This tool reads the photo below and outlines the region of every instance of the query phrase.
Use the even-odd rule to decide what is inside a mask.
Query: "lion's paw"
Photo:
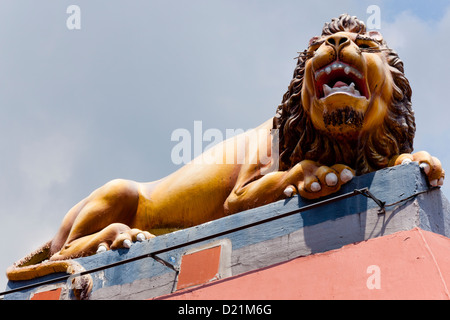
[[[120,232],[118,235],[110,245],[106,242],[99,243],[96,253],[101,253],[106,251],[110,249],[114,249],[123,248],[129,249],[135,241],[142,242],[156,236],[148,232],[137,229],[128,229],[130,230]]]
[[[325,196],[333,193],[339,190],[341,186],[354,178],[354,171],[349,167],[344,165],[338,164],[330,167],[326,166],[322,166],[315,162],[307,160],[304,160],[298,164],[293,168],[292,175],[300,179],[295,184],[289,185],[284,189],[285,196],[290,197],[297,193],[301,196],[308,199],[313,199]]]
[[[412,154],[403,154],[398,157],[395,161],[395,165],[406,164],[412,162],[417,162],[427,177],[430,185],[434,187],[441,186],[443,185],[445,177],[445,172],[442,167],[440,160],[438,158],[431,156],[428,152],[422,151]]]

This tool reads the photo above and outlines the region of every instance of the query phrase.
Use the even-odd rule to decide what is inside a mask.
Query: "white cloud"
[[[41,137],[37,140],[33,139],[23,143],[20,147],[20,153],[18,157],[18,166],[23,179],[29,183],[28,187],[37,194],[47,193],[49,189],[56,184],[66,183],[71,177],[74,163],[77,159],[76,153],[79,147],[75,145],[73,140],[56,132],[47,136]]]
[[[450,108],[445,108],[446,102],[446,92],[448,88],[448,75],[450,71],[450,66],[447,62],[447,54],[450,50],[450,43],[446,40],[450,31],[450,10],[440,22],[431,25],[408,12],[401,13],[393,23],[385,23],[382,32],[391,47],[398,52],[405,65],[405,72],[411,84],[413,91],[413,106],[417,114],[417,119],[420,125],[418,129],[420,137],[426,134],[437,135],[448,134],[448,116],[450,116]]]
[[[450,44],[447,40],[450,33],[450,5],[446,10],[441,20],[432,22],[422,19],[409,11],[401,12],[391,23],[383,22],[382,33],[390,46],[397,51],[405,66],[405,72],[410,82],[413,92],[412,97],[413,107],[415,111],[417,128],[415,142],[415,151],[425,150],[440,159],[445,169],[450,170],[450,110],[448,100],[448,94],[450,67],[448,60],[448,52],[450,52]],[[448,180],[442,189],[447,198],[450,198],[450,189]]]

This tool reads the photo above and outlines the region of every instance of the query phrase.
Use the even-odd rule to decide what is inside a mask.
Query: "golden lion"
[[[218,144],[203,155],[225,164],[198,164],[195,160],[159,181],[145,183],[123,180],[114,180],[96,190],[72,208],[63,219],[61,226],[54,238],[31,255],[17,262],[6,271],[10,280],[23,280],[59,271],[71,272],[76,266],[68,259],[95,254],[99,251],[128,247],[135,241],[143,241],[164,230],[190,227],[231,214],[286,198],[296,194],[311,200],[334,193],[354,176],[409,161],[418,161],[424,169],[432,186],[443,185],[444,172],[438,159],[425,152],[412,153],[415,129],[414,116],[411,106],[411,88],[403,73],[403,64],[394,51],[390,50],[379,32],[367,32],[363,22],[348,15],[343,15],[324,25],[322,36],[311,39],[308,49],[300,54],[293,78],[274,118],[270,119],[254,130],[264,130],[269,138],[273,129],[278,130],[280,154],[271,154],[267,144],[270,139],[259,139],[250,131]],[[263,148],[268,150],[271,161],[264,163],[257,157]],[[262,175],[262,171],[272,166],[278,159],[280,170]],[[255,152],[238,153],[246,143],[257,147]],[[224,158],[235,160],[227,164]],[[243,162],[242,157],[252,160]]]

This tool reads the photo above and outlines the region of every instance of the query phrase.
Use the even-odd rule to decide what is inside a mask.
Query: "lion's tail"
[[[36,278],[59,272],[71,274],[79,273],[86,270],[79,264],[72,260],[65,260],[49,261],[51,241],[49,241],[39,248],[25,257],[11,265],[6,272],[7,278],[12,281],[30,280]],[[72,288],[74,288],[75,296],[79,299],[87,299],[92,288],[92,279],[89,275],[78,277],[72,280]]]

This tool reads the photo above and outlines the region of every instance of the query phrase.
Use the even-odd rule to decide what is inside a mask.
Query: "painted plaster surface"
[[[354,244],[339,249],[295,259],[265,268],[243,274],[163,297],[165,299],[265,299],[429,299],[450,299],[449,291],[450,283],[450,239],[418,228],[408,230]]]
[[[450,208],[448,202],[439,189],[431,189],[417,164],[411,163],[406,165],[385,169],[359,177],[343,187],[339,194],[344,194],[367,186],[373,194],[388,205],[384,214],[379,214],[379,207],[372,199],[359,195],[311,210],[295,214],[231,233],[226,231],[287,213],[312,203],[297,196],[292,198],[243,212],[194,227],[164,235],[140,243],[136,243],[129,249],[112,250],[77,260],[87,271],[162,250],[158,257],[170,263],[179,273],[149,257],[91,273],[94,284],[91,299],[149,299],[176,292],[180,274],[183,270],[182,261],[187,254],[220,245],[220,259],[212,259],[217,272],[211,269],[207,272],[218,280],[268,267],[300,257],[334,250],[346,245],[417,228],[446,236],[450,235]],[[61,276],[60,273],[31,281],[8,282],[8,290]],[[5,299],[28,299],[41,288],[37,287],[5,296]],[[71,299],[65,282],[60,282],[61,298]],[[210,236],[210,239],[189,245],[183,244]],[[203,279],[207,284],[212,279]],[[214,237],[218,233],[225,233],[220,236]],[[195,285],[201,284],[196,279]],[[55,290],[56,283],[51,289]]]

